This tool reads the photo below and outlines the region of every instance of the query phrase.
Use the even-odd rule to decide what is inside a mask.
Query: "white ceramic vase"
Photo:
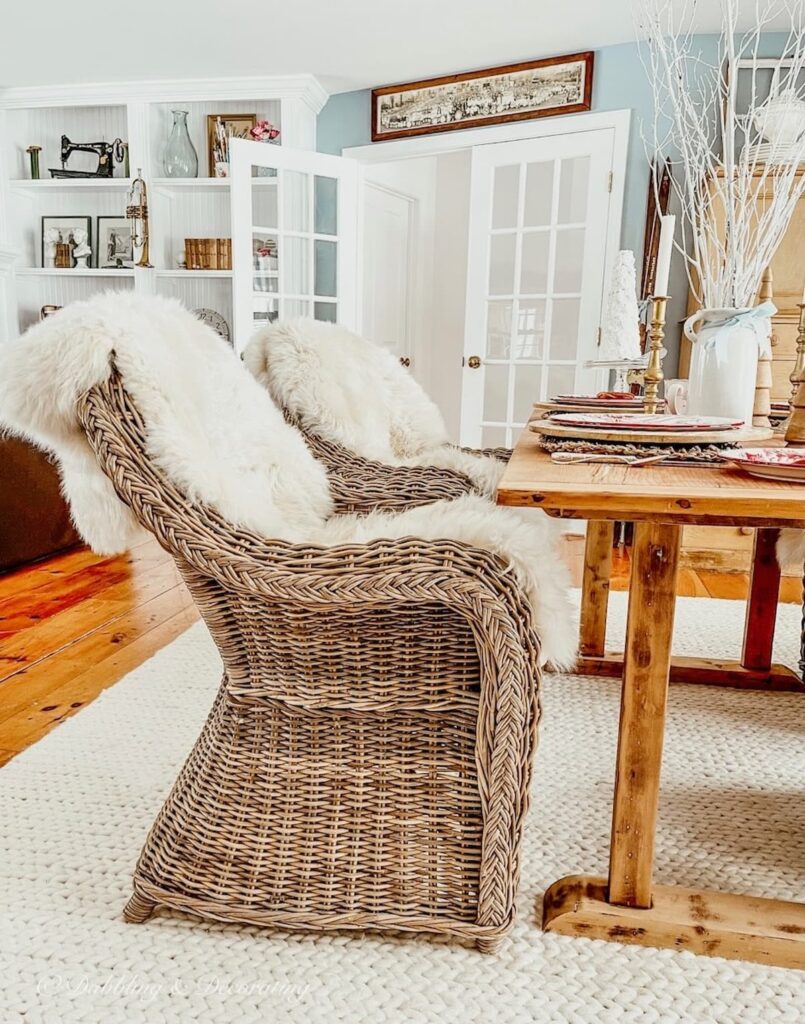
[[[721,416],[751,424],[752,418],[759,354],[770,352],[771,317],[776,310],[772,303],[743,309],[702,309],[685,321],[684,332],[694,345],[690,367],[687,406],[688,415]]]

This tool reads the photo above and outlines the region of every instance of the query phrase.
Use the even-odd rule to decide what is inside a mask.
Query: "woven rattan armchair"
[[[219,650],[224,666],[223,680],[207,722],[146,840],[124,917],[142,923],[159,906],[226,921],[302,930],[373,929],[448,935],[475,943],[491,953],[513,921],[522,832],[539,708],[539,651],[527,598],[496,556],[455,541],[387,540],[331,548],[293,545],[236,529],[210,508],[190,503],[146,455],[144,423],[116,372],[79,401],[79,418],[90,444],[118,495],[173,556]]]
[[[309,429],[286,409],[284,413],[286,420],[301,432],[310,451],[325,467],[339,511],[364,511],[367,505],[392,511],[398,511],[439,500],[456,498],[468,493],[477,493],[477,488],[468,477],[456,470],[432,466],[394,466],[365,458],[347,447],[323,437]],[[507,462],[511,455],[511,448],[474,449],[463,448],[464,453],[485,456]]]

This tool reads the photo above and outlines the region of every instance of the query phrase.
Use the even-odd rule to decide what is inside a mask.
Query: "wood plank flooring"
[[[181,634],[199,617],[171,558],[150,538],[124,556],[101,559],[82,547],[0,577],[0,765],[7,761],[96,698],[105,689]]]
[[[0,576],[0,764],[4,763],[95,699],[100,693],[172,641],[199,617],[170,557],[150,538],[123,557],[101,558],[81,547],[34,565]],[[682,596],[745,599],[749,580],[744,574],[709,572],[684,568],[679,573],[678,593]],[[583,562],[583,539],[565,538],[564,549],[576,585],[580,585]],[[629,554],[622,549],[614,552],[612,589],[627,590],[630,567]],[[785,577],[781,589],[781,600],[797,604],[801,599],[801,582],[794,577]]]

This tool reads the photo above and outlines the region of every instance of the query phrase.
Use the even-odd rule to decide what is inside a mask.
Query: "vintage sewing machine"
[[[78,143],[71,142],[66,135],[62,135],[61,142],[61,169],[49,168],[52,178],[109,178],[113,177],[114,162],[122,163],[125,157],[125,145],[119,137],[111,143],[104,142]],[[84,152],[97,154],[98,164],[95,171],[83,171],[67,169],[66,165],[69,158],[73,152]]]

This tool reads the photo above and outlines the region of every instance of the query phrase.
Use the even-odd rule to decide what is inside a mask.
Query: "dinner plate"
[[[610,430],[622,430],[678,433],[685,432],[720,431],[737,429],[743,426],[743,421],[720,417],[698,416],[685,416],[656,414],[652,415],[607,413],[578,413],[573,412],[556,414],[551,418],[555,422],[577,427],[587,427]]]
[[[597,395],[556,395],[549,400],[559,404],[572,404],[598,406],[603,405],[616,406],[626,408],[633,406],[641,406],[645,403],[642,396],[630,396],[622,398],[604,397],[600,397]]]
[[[754,476],[767,479],[805,482],[805,450],[785,448],[748,448],[722,452],[720,457],[734,466]]]

